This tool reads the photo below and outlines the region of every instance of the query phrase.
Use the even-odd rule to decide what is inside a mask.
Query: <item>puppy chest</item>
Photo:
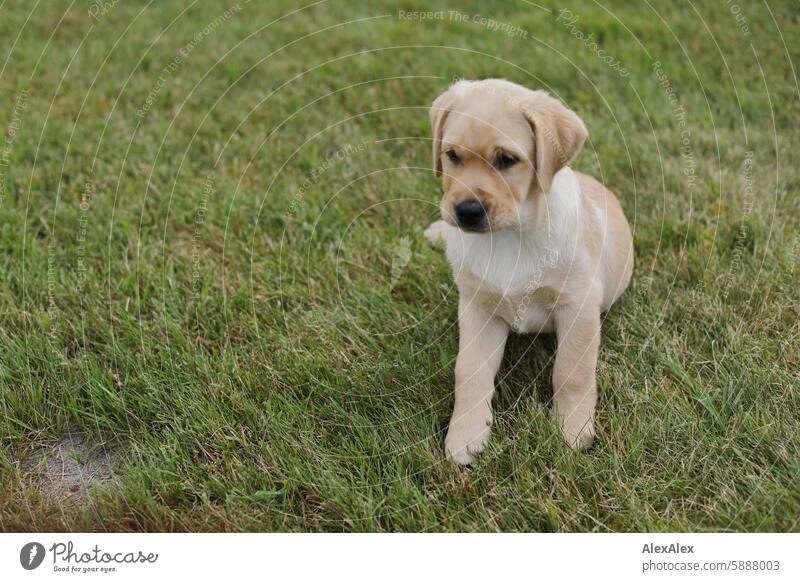
[[[546,287],[540,287],[513,294],[479,293],[477,299],[485,309],[502,318],[516,333],[553,332],[553,311],[557,297],[554,291]]]

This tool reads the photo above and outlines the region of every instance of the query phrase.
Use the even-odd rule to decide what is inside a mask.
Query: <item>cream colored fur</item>
[[[575,172],[568,167],[588,136],[585,125],[576,114],[542,91],[532,91],[507,81],[494,79],[482,81],[459,81],[435,101],[431,109],[434,170],[443,177],[442,220],[430,225],[425,234],[432,243],[443,242],[459,291],[459,349],[455,373],[455,404],[445,444],[447,455],[459,464],[469,464],[485,446],[491,432],[494,383],[509,332],[556,332],[558,342],[553,374],[553,416],[569,445],[581,449],[590,445],[595,435],[594,420],[597,397],[596,368],[600,338],[601,316],[622,293],[630,282],[633,266],[633,247],[629,226],[614,195],[591,177]],[[478,233],[459,228],[454,207],[464,200],[479,200],[486,211],[486,229]],[[500,169],[494,161],[501,152],[519,160],[512,167]],[[450,149],[459,160],[454,163],[447,153]]]

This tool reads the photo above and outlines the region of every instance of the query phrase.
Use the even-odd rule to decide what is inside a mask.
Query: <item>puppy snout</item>
[[[486,209],[480,201],[472,199],[473,200],[465,200],[459,203],[455,207],[455,215],[459,227],[469,230],[481,230],[485,228],[487,219],[486,213]]]

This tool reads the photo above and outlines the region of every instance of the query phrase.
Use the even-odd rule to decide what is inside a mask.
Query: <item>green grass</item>
[[[424,22],[398,19],[398,10],[424,10],[426,3],[331,1],[291,13],[295,2],[253,2],[201,32],[235,2],[120,2],[93,21],[89,2],[12,2],[0,6],[0,187],[0,526],[1,530],[632,531],[800,530],[800,367],[798,315],[800,112],[796,74],[800,23],[795,2],[740,3],[745,31],[726,2],[636,4],[619,1],[568,6],[580,19],[572,25],[528,3],[473,1],[429,6],[469,15],[467,23],[448,18]],[[592,137],[573,167],[600,177],[617,194],[635,231],[637,265],[632,286],[604,322],[599,368],[598,440],[585,454],[570,453],[547,420],[553,338],[512,337],[498,381],[496,432],[486,453],[468,470],[451,466],[443,457],[443,438],[452,405],[457,296],[445,257],[423,244],[422,229],[436,217],[440,187],[430,170],[428,105],[454,78],[503,77],[555,93],[583,116]],[[96,491],[90,504],[59,503],[42,495],[25,460],[70,432],[113,446],[120,459],[116,484]],[[629,74],[622,76],[572,33],[590,34]],[[652,63],[658,60],[686,115],[682,128]],[[527,35],[509,36],[470,20],[475,13],[520,27]],[[687,130],[691,159],[682,155],[682,131]],[[173,68],[169,66],[190,41],[195,44]]]

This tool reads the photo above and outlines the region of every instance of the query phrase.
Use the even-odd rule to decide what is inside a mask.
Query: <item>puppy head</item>
[[[582,120],[573,112],[543,91],[533,91],[504,80],[490,79],[481,81],[458,81],[434,101],[430,113],[433,135],[433,163],[436,176],[443,177],[442,217],[445,221],[464,230],[476,232],[496,231],[513,228],[519,229],[525,219],[524,205],[531,197],[549,191],[554,175],[575,157],[588,135]]]

